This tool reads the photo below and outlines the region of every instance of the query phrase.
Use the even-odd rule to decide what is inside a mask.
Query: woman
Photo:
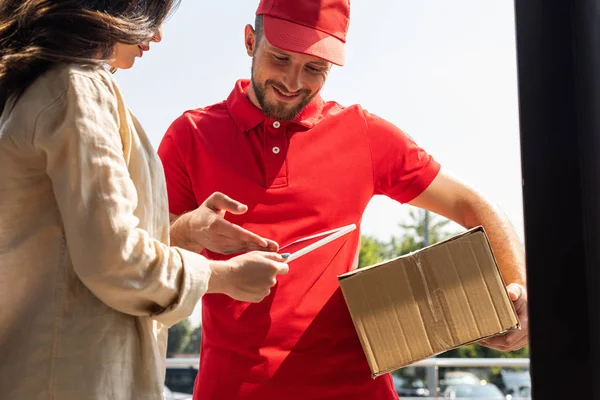
[[[162,399],[167,327],[187,317],[205,292],[225,293],[239,300],[258,301],[274,283],[274,273],[254,274],[259,268],[281,271],[286,268],[280,257],[267,253],[250,253],[225,263],[210,262],[197,254],[169,246],[169,217],[163,171],[151,145],[136,119],[129,112],[108,68],[128,68],[161,37],[160,26],[177,1],[170,0],[3,0],[0,4],[0,397],[8,399]]]

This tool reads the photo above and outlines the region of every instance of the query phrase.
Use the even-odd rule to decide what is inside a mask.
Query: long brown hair
[[[179,4],[179,0],[0,0],[0,116],[8,101],[17,99],[33,81],[57,63],[99,64],[108,60],[116,43],[139,44],[151,38],[167,17]]]

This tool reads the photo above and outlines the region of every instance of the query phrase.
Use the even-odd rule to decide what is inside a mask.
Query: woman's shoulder
[[[120,97],[116,84],[110,72],[100,66],[92,66],[72,64],[57,64],[36,79],[27,89],[15,104],[14,110],[16,114],[23,113],[27,115],[37,114],[51,108],[55,109],[61,104],[90,101],[98,103],[111,103],[115,104],[119,101]]]
[[[98,112],[113,113],[117,119],[121,100],[116,84],[110,72],[99,66],[90,66],[70,64],[63,64],[54,66],[36,79],[27,89],[14,105],[12,111],[1,121],[0,125],[11,128],[10,131],[18,131],[20,135],[26,135],[25,132],[29,132],[35,136],[35,132],[42,130],[53,131],[55,127],[65,122],[65,118],[72,118],[78,112]]]
[[[56,102],[68,95],[78,97],[91,97],[97,99],[107,98],[113,101],[117,100],[118,90],[111,73],[100,66],[91,66],[71,64],[59,64],[54,66],[37,78],[22,94],[15,105],[15,109],[23,108],[28,113],[39,111]]]
[[[101,66],[72,64],[61,64],[55,66],[40,78],[36,83],[40,85],[48,88],[50,92],[60,95],[70,90],[81,95],[85,95],[102,96],[103,94],[116,95],[116,84],[110,72]]]

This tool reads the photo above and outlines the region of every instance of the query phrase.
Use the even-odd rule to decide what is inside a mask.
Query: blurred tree
[[[392,237],[390,245],[390,250],[394,257],[404,255],[418,250],[425,247],[426,225],[425,210],[415,208],[409,211],[409,221],[399,225],[402,230],[402,235],[397,237]],[[428,224],[428,234],[429,244],[433,244],[448,238],[454,233],[446,230],[445,229],[451,221],[435,214],[429,213]]]
[[[424,247],[425,237],[425,210],[415,208],[410,210],[408,223],[399,224],[400,232],[399,236],[393,236],[389,242],[382,241],[372,236],[364,235],[362,239],[359,257],[359,268],[375,264],[390,259],[416,251]],[[453,233],[444,229],[451,221],[431,213],[429,213],[428,223],[429,229],[429,243],[432,244],[450,237]]]
[[[201,327],[196,327],[191,333],[190,338],[188,344],[184,349],[184,353],[193,354],[199,354],[200,350],[202,334],[202,330]]]
[[[181,353],[185,349],[189,342],[192,331],[190,321],[186,319],[173,326],[169,329],[168,334],[167,355],[169,356],[174,354]]]
[[[449,358],[521,358],[529,358],[529,345],[519,350],[511,352],[503,352],[475,344],[470,344],[445,352],[438,357]]]
[[[380,241],[375,238],[371,236],[362,236],[359,257],[359,268],[379,263],[389,258],[389,250],[386,248],[388,247],[384,242]]]

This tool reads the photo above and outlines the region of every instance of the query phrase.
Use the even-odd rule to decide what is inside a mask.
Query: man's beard
[[[314,93],[311,97],[309,90],[302,89],[298,93],[301,100],[297,105],[290,108],[283,102],[277,102],[274,104],[267,101],[266,96],[266,91],[269,86],[273,86],[282,92],[287,93],[288,91],[285,87],[273,80],[266,80],[264,85],[260,86],[254,78],[254,61],[252,67],[251,82],[258,102],[264,114],[271,119],[283,121],[291,121],[305,108],[318,93]]]

